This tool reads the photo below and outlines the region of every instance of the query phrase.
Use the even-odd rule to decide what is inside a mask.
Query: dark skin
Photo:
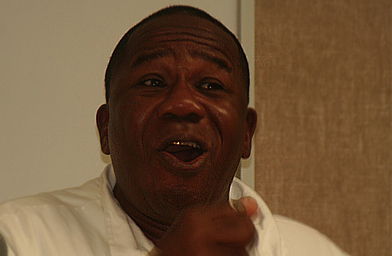
[[[256,124],[256,112],[247,106],[247,93],[245,81],[239,62],[240,55],[233,39],[221,29],[207,20],[183,14],[175,14],[154,19],[141,26],[129,39],[127,51],[122,63],[116,67],[111,84],[109,103],[100,107],[97,114],[97,122],[101,140],[102,152],[110,154],[117,181],[114,191],[115,196],[126,213],[131,217],[144,233],[161,251],[163,255],[247,255],[245,247],[252,240],[255,230],[249,217],[253,212],[238,212],[229,206],[228,199],[230,185],[241,157],[250,157],[251,141]]]

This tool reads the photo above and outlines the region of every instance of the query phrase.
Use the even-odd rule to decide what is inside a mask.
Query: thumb
[[[251,217],[257,213],[258,209],[258,205],[256,201],[256,200],[251,197],[243,197],[237,200],[230,200],[230,204],[232,207],[234,209],[239,212],[244,213],[249,217]]]

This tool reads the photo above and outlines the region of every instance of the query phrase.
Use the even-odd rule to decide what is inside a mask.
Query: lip
[[[178,176],[193,176],[200,172],[205,164],[205,161],[207,153],[205,152],[196,158],[188,162],[185,162],[178,159],[172,155],[166,152],[162,151],[161,151],[159,155],[159,159],[162,165],[169,171],[174,174]]]

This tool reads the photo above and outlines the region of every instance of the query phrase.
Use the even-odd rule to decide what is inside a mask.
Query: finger
[[[242,203],[239,199],[237,200],[230,200],[230,202],[229,202],[231,207],[235,210],[240,213],[245,213],[246,215],[246,209],[243,203],[243,201]]]
[[[214,221],[209,223],[208,227],[208,233],[210,238],[218,243],[225,244],[229,244],[237,246],[245,246],[253,239],[255,232],[255,228],[253,223],[250,218],[243,214],[239,215],[237,212],[237,215],[214,220]]]
[[[245,209],[246,213],[248,217],[251,217],[257,213],[258,209],[258,205],[255,199],[251,197],[243,197],[238,200],[243,204],[243,205]]]
[[[162,254],[162,252],[158,247],[154,246],[153,249],[145,256],[158,256]]]
[[[244,213],[249,217],[251,217],[256,214],[258,210],[258,206],[256,200],[251,197],[243,197],[237,200],[230,200],[230,204],[233,209],[240,213]]]

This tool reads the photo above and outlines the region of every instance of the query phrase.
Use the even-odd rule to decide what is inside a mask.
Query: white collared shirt
[[[145,256],[154,246],[152,242],[146,238],[141,230],[122,209],[112,193],[116,180],[111,165],[108,165],[100,177],[92,180],[79,187],[45,193],[0,204],[0,232],[4,237],[8,245],[8,256],[68,256],[72,255],[93,256],[140,256]],[[341,256],[346,255],[329,240],[318,232],[304,225],[286,218],[272,215],[270,211],[258,194],[236,178],[231,185],[230,199],[237,199],[244,196],[251,196],[257,201],[259,208],[259,214],[254,220],[257,233],[253,242],[247,247],[251,256]]]

